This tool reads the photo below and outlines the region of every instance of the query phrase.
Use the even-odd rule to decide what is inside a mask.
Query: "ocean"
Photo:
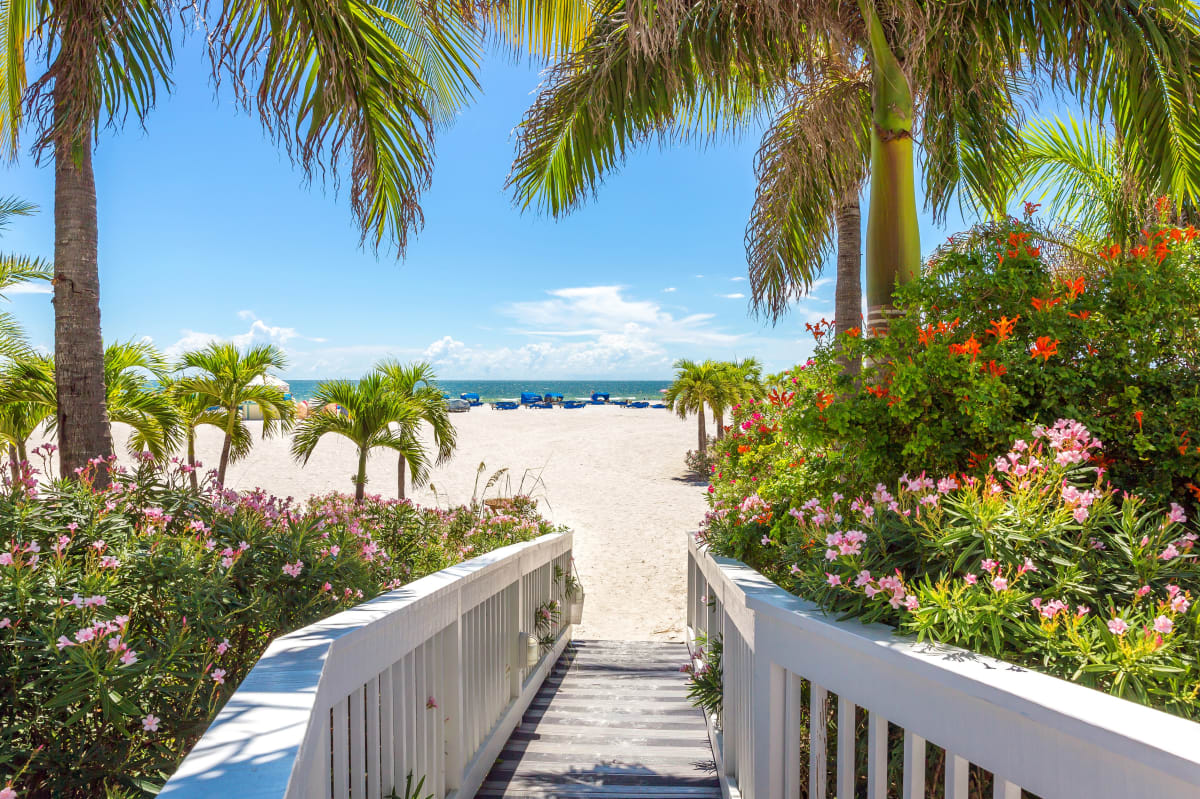
[[[618,380],[542,380],[532,379],[511,381],[491,380],[438,380],[438,388],[456,399],[462,393],[477,392],[483,401],[492,401],[505,398],[518,398],[523,390],[542,394],[549,392],[562,394],[566,398],[589,397],[594,392],[608,392],[613,398],[630,397],[638,399],[658,399],[661,395],[661,390],[668,387],[672,381]],[[297,400],[311,398],[321,380],[289,380],[291,392]]]

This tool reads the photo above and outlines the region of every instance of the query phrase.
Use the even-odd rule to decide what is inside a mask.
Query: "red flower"
[[[996,337],[998,342],[1002,342],[1011,337],[1016,323],[1021,317],[1018,315],[1011,319],[1003,315],[1000,320],[991,320],[991,325],[993,329],[988,331],[988,334]]]
[[[849,337],[859,337],[861,330],[859,327],[851,327],[845,331],[845,335]]]
[[[1143,432],[1142,431],[1143,415],[1143,411],[1139,410],[1134,412],[1134,417],[1139,427],[1139,433]]]
[[[1062,301],[1062,299],[1058,297],[1046,298],[1048,299],[1033,298],[1031,301],[1032,306],[1038,311],[1049,310]]]
[[[980,372],[990,373],[994,377],[1000,377],[1007,373],[1006,367],[994,360],[990,360],[987,364],[980,364]]]
[[[835,397],[832,393],[828,394],[823,392],[817,392],[815,399],[815,403],[818,410],[824,410],[831,405]]]
[[[1084,310],[1077,313],[1075,312],[1068,312],[1068,316],[1078,319],[1082,321],[1086,321],[1090,316],[1091,311]]]

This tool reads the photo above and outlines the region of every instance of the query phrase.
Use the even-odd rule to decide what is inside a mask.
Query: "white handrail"
[[[855,796],[855,710],[867,712],[868,797],[882,799],[888,795],[888,724],[903,729],[902,795],[918,799],[925,796],[926,741],[945,749],[946,799],[966,799],[970,763],[993,773],[995,798],[1019,799],[1022,789],[1045,799],[1076,797],[1091,799],[1195,799],[1200,796],[1200,724],[1050,676],[959,649],[897,637],[889,627],[837,620],[780,588],[740,561],[712,556],[693,540],[689,546],[688,628],[693,638],[700,633],[722,640],[723,701],[721,730],[709,719],[725,794],[750,799],[789,799],[800,795],[801,751],[809,750],[808,795],[811,799]],[[817,718],[828,719],[837,700],[836,741],[828,740],[830,727],[823,722],[801,729],[803,695]],[[825,772],[831,744],[836,744],[836,785]]]
[[[472,797],[572,634],[566,614],[551,630],[555,643],[528,667],[524,634],[533,633],[535,608],[550,600],[565,602],[561,582],[555,579],[555,566],[567,573],[571,564],[572,536],[569,531],[511,545],[443,570],[273,641],[160,794],[173,799],[383,799],[393,790],[403,798],[407,774],[424,781],[421,795]]]

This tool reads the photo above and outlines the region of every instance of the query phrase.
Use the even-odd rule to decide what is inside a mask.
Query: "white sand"
[[[705,510],[704,485],[688,479],[682,456],[696,445],[696,419],[681,420],[663,410],[594,406],[576,409],[494,411],[485,406],[451,416],[458,430],[459,447],[453,459],[433,471],[432,486],[408,491],[408,496],[423,505],[453,505],[470,501],[479,463],[487,463],[479,488],[494,471],[507,466],[510,476],[488,492],[488,497],[517,492],[526,469],[525,491],[538,498],[541,512],[553,522],[570,526],[575,532],[575,561],[586,592],[584,622],[575,634],[581,638],[683,641],[686,588],[686,535],[696,530]],[[227,485],[240,490],[259,486],[276,495],[300,497],[334,490],[352,493],[356,456],[354,444],[332,435],[323,440],[307,466],[301,467],[289,454],[290,438],[260,440],[258,423],[250,423],[256,439],[252,454],[229,469]],[[379,449],[369,460],[367,492],[396,497],[396,455]],[[217,466],[221,441],[219,430],[201,427],[197,455],[207,468]],[[127,431],[114,428],[115,439],[123,442]],[[532,486],[539,470],[542,483]]]

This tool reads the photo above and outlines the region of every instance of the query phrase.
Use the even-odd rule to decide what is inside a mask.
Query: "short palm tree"
[[[26,400],[0,401],[0,438],[7,446],[14,485],[20,478],[20,463],[28,460],[27,447],[28,440],[39,426],[53,420],[53,407]],[[0,397],[8,397],[14,393],[13,381],[20,379],[9,369],[0,375]]]
[[[415,425],[403,426],[396,422],[399,434],[407,439],[415,439],[421,421],[431,428],[437,448],[437,464],[443,463],[450,458],[457,444],[456,431],[450,419],[447,403],[435,385],[436,377],[431,364],[424,362],[405,364],[394,361],[384,361],[376,368],[386,378],[389,390],[417,410],[419,422]],[[401,451],[398,457],[397,497],[405,499],[406,468],[407,462],[406,453],[415,449],[411,446]],[[428,469],[411,468],[413,488],[424,484],[428,478]]]
[[[43,260],[19,254],[0,253],[0,299],[5,299],[2,291],[28,282],[41,280],[50,281],[53,276],[51,266]],[[29,350],[22,330],[14,316],[6,311],[0,311],[0,358],[14,359],[28,354]],[[0,233],[9,227],[14,218],[27,216],[35,212],[36,206],[12,197],[0,197]]]
[[[157,460],[167,457],[179,444],[179,417],[169,398],[155,387],[154,383],[165,378],[167,367],[163,358],[151,345],[140,342],[116,342],[105,347],[103,364],[109,421],[127,424],[132,430],[128,444],[130,451],[149,451]],[[53,356],[31,355],[18,359],[7,369],[4,387],[0,392],[0,407],[7,407],[12,403],[29,405],[28,409],[18,412],[26,418],[48,417],[48,430],[58,433],[55,364]]]
[[[389,380],[381,373],[375,370],[358,381],[337,380],[320,383],[313,396],[313,402],[319,409],[300,422],[293,437],[292,455],[306,465],[324,435],[339,435],[352,441],[358,449],[358,466],[353,478],[356,503],[362,504],[365,493],[368,457],[372,449],[383,448],[395,451],[417,471],[423,472],[427,467],[426,455],[418,439],[403,432],[420,423],[420,411],[418,407],[393,391]],[[326,410],[329,405],[341,406],[339,410]]]
[[[762,381],[762,365],[756,358],[747,358],[740,361],[719,362],[723,382],[723,405],[713,407],[714,421],[716,428],[716,439],[723,439],[724,429],[723,420],[725,411],[734,406],[760,399],[767,394]]]
[[[202,425],[209,425],[225,432],[232,429],[230,461],[235,462],[248,455],[254,443],[248,428],[243,424],[230,424],[230,413],[226,409],[213,405],[209,398],[199,393],[186,390],[177,378],[166,378],[161,383],[161,390],[169,398],[176,410],[186,446],[186,460],[193,489],[199,489],[199,478],[197,472],[196,447],[197,428]]]
[[[287,361],[281,350],[272,344],[252,347],[243,352],[231,343],[214,342],[203,349],[184,353],[178,368],[186,373],[177,380],[177,391],[198,396],[223,412],[224,436],[217,474],[218,483],[224,485],[228,464],[248,454],[249,447],[234,446],[238,440],[245,441],[249,436],[240,409],[244,403],[255,402],[261,410],[263,421],[262,434],[264,438],[292,429],[294,421],[294,406],[290,399],[285,399],[284,390],[265,381],[272,371],[284,369]]]
[[[1049,0],[969,0],[951,3],[928,0],[802,0],[785,3],[774,0],[604,0],[584,46],[558,64],[520,126],[518,152],[510,180],[518,201],[562,215],[582,203],[623,160],[630,147],[661,137],[706,138],[744,129],[763,114],[777,114],[758,155],[759,192],[747,237],[754,302],[775,318],[807,289],[828,253],[834,221],[867,175],[871,184],[866,245],[867,328],[886,328],[895,286],[917,275],[920,263],[914,158],[918,141],[923,157],[926,201],[938,219],[964,188],[990,213],[1000,213],[1008,192],[999,165],[1019,156],[1019,95],[1029,83],[1073,92],[1100,116],[1108,115],[1123,138],[1157,173],[1168,176],[1177,201],[1200,195],[1200,117],[1189,99],[1200,86],[1195,54],[1200,50],[1197,5],[1189,0],[1060,3]],[[838,324],[857,325],[848,286],[844,302],[852,317]],[[848,231],[854,222],[847,217],[838,228]]]
[[[725,408],[728,402],[729,380],[723,364],[708,360],[699,363],[688,359],[681,359],[675,363],[676,377],[665,393],[664,400],[669,409],[677,413],[684,420],[690,412],[698,415],[698,449],[701,454],[706,453],[708,443],[705,422],[706,408],[715,411]]]

